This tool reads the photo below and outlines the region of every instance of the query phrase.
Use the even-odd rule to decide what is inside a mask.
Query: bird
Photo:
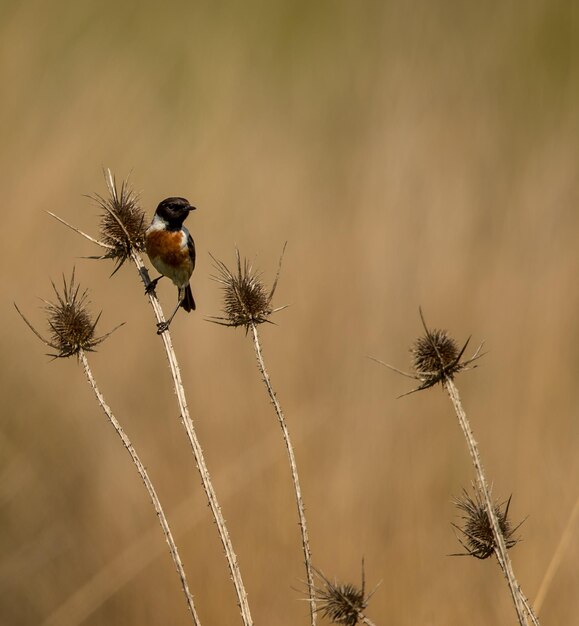
[[[178,288],[178,304],[168,320],[157,324],[157,334],[161,334],[167,330],[180,307],[189,312],[197,308],[192,293],[189,281],[195,266],[196,255],[194,242],[188,230],[183,224],[190,212],[196,209],[188,200],[182,197],[170,197],[161,201],[158,205],[151,223],[145,233],[145,248],[148,256],[153,266],[161,275],[155,279],[150,281],[146,288],[146,294],[153,292],[159,280],[165,276],[171,279]]]

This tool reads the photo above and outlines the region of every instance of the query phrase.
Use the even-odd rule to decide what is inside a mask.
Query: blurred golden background
[[[89,289],[101,332],[126,322],[90,359],[99,385],[146,463],[172,523],[203,624],[241,624],[223,555],[181,426],[165,358],[141,284],[131,266],[110,277],[112,262],[84,260],[98,250],[45,214],[49,210],[96,236],[99,210],[84,194],[105,193],[102,166],[131,179],[149,216],[164,196],[184,195],[200,209],[187,220],[197,244],[198,264],[192,283],[199,311],[188,316],[180,311],[172,328],[192,413],[241,566],[256,625],[308,624],[297,517],[281,434],[258,373],[250,339],[241,331],[211,325],[206,318],[220,313],[221,295],[208,252],[231,265],[236,245],[271,284],[284,242],[288,243],[274,305],[291,305],[261,330],[265,357],[294,440],[307,512],[314,565],[341,581],[359,582],[362,556],[369,590],[381,581],[367,613],[378,625],[479,625],[516,623],[507,588],[495,562],[446,556],[460,550],[450,523],[459,519],[451,501],[474,476],[451,405],[438,388],[396,400],[412,384],[366,358],[369,354],[407,369],[410,343],[420,333],[419,304],[431,325],[489,350],[477,370],[460,375],[458,383],[498,499],[513,495],[510,512],[524,540],[510,552],[520,584],[533,601],[579,496],[578,199],[579,7],[564,0],[483,3],[319,0],[223,2],[52,2],[4,0],[0,8],[3,233],[2,284],[2,416],[0,438],[0,624],[15,626],[189,624],[189,618],[176,574],[145,491],[125,451],[101,412],[75,359],[52,362],[13,309],[14,300],[36,326],[46,328],[39,298],[52,298],[50,283],[76,266],[77,279]],[[544,625],[576,623],[579,613],[576,522],[539,614]],[[166,312],[173,308],[177,290],[167,281],[158,291]]]

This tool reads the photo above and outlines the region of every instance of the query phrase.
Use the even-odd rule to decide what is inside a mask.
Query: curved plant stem
[[[252,619],[246,593],[237,559],[232,545],[224,518],[215,493],[205,461],[202,449],[196,434],[193,423],[190,417],[178,362],[176,356],[168,329],[160,335],[163,343],[170,368],[179,407],[181,419],[191,446],[196,464],[200,474],[202,483],[220,536],[236,592],[241,615],[245,626],[252,626]],[[139,253],[133,249],[131,253],[131,257],[146,287],[149,283],[149,276]],[[164,322],[165,320],[162,309],[154,292],[149,294],[149,300],[153,308],[157,322]]]
[[[270,399],[273,405],[281,427],[291,469],[301,533],[309,596],[311,622],[312,626],[316,625],[317,618],[314,583],[308,534],[307,529],[304,505],[300,487],[296,461],[289,433],[283,413],[272,386],[263,358],[256,324],[251,322],[251,328],[254,346],[260,372],[267,389]]]
[[[81,362],[86,376],[99,404],[122,441],[132,460],[148,492],[167,542],[171,556],[175,564],[192,618],[195,626],[200,626],[200,622],[195,609],[194,601],[187,584],[186,575],[174,540],[168,523],[157,494],[145,468],[126,434],[105,401],[103,396],[98,388],[84,351],[80,350],[78,356]]]
[[[521,589],[519,588],[520,593],[522,602],[533,625],[534,626],[540,626],[538,618],[535,611],[527,598],[523,593]]]
[[[475,440],[467,417],[461,402],[458,390],[451,378],[445,377],[443,385],[451,400],[467,443],[475,470],[477,482],[483,495],[487,514],[492,528],[495,545],[495,555],[506,578],[515,608],[520,626],[528,626],[526,612],[531,616],[533,623],[538,626],[538,621],[522,592],[514,574],[511,562],[493,505],[490,492],[484,472],[477,444]]]
[[[186,398],[179,367],[169,331],[165,330],[161,335],[170,368],[179,407],[181,420],[192,448],[193,454],[210,507],[217,526],[219,535],[223,545],[238,601],[240,611],[244,626],[253,626],[253,624],[246,593],[236,556],[229,535],[210,477],[204,458],[203,451],[197,438],[187,405]],[[125,234],[129,249],[128,254],[135,265],[146,289],[151,282],[148,273],[141,256],[133,244],[133,240],[122,221],[106,200],[99,199],[99,205],[111,215]],[[118,193],[114,177],[110,169],[104,169],[105,181],[115,207],[123,198]],[[156,318],[158,322],[165,322],[163,311],[153,289],[148,296]],[[111,246],[88,235],[51,213],[52,216],[82,236],[103,248],[110,250]],[[124,260],[124,256],[115,271],[121,266]],[[106,254],[96,258],[107,258]]]

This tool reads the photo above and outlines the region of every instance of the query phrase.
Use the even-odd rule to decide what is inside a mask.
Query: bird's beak
[[[189,205],[187,209],[189,212],[197,209],[196,208],[196,207],[191,205]]]

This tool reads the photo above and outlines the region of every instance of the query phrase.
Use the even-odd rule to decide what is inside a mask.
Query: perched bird
[[[178,303],[175,309],[167,321],[158,324],[157,334],[161,334],[168,329],[171,322],[180,307],[189,312],[196,308],[189,281],[195,266],[196,255],[194,242],[188,230],[183,223],[191,211],[196,209],[184,197],[168,197],[158,205],[151,224],[145,234],[145,243],[146,251],[153,266],[160,272],[161,276],[150,282],[146,289],[147,293],[153,292],[158,281],[165,276],[171,279],[178,288]]]

